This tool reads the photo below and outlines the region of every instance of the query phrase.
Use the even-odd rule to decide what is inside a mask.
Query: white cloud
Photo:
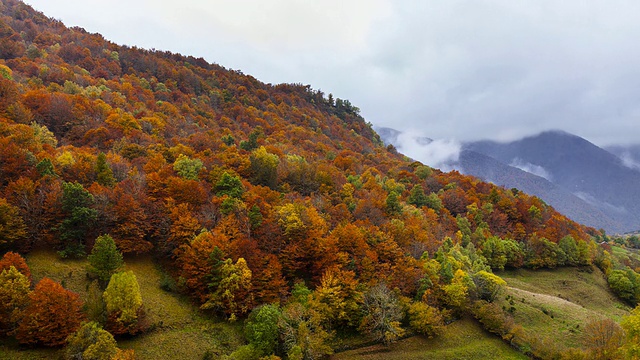
[[[547,171],[544,167],[527,162],[519,158],[514,158],[509,165],[534,175],[542,177],[549,181],[553,182],[551,174]]]
[[[619,157],[621,160],[623,165],[631,169],[638,170],[640,170],[640,163],[638,163],[630,152],[626,151],[619,155]]]
[[[396,147],[400,152],[431,167],[438,168],[445,171],[452,170],[453,163],[457,162],[461,149],[461,144],[453,140],[440,139],[429,141],[417,131],[407,131],[398,135]]]

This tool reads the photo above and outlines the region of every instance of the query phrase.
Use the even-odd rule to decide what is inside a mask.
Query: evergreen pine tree
[[[102,185],[110,187],[115,184],[115,179],[112,170],[106,160],[106,156],[104,153],[100,153],[97,158],[96,165],[97,178],[97,182]]]
[[[87,258],[90,264],[88,269],[89,273],[93,274],[102,282],[106,283],[117,270],[123,266],[123,257],[117,248],[115,242],[111,236],[105,234],[97,238],[91,253]]]

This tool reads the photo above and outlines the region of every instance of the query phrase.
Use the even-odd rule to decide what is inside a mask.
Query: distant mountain
[[[605,147],[605,151],[606,150],[615,155],[619,157],[622,161],[624,165],[633,169],[640,170],[640,145],[630,145],[628,146],[611,146]]]
[[[563,188],[551,182],[545,178],[506,164],[489,156],[470,150],[463,150],[459,157],[457,168],[464,173],[473,175],[486,181],[508,188],[517,188],[526,193],[540,197],[560,212],[579,222],[599,229],[603,228],[613,232],[620,232],[627,228],[621,222],[609,216],[599,209]]]
[[[418,136],[414,134],[407,134],[401,131],[392,128],[384,127],[375,127],[374,125],[374,130],[378,133],[380,137],[386,145],[392,144],[397,147],[401,144],[403,140],[400,136],[407,136],[407,138],[411,138],[416,144],[424,146],[429,144],[433,142],[433,139],[426,137],[422,136]]]
[[[477,141],[464,144],[457,161],[449,165],[466,174],[471,175],[507,188],[517,188],[525,192],[539,197],[562,213],[577,221],[596,228],[602,228],[610,232],[622,233],[640,229],[640,147],[612,147],[605,150],[580,137],[561,131],[548,131],[537,135],[507,143],[491,141]],[[377,129],[383,141],[390,143],[402,150],[402,133],[395,129]]]
[[[581,199],[585,203],[598,210],[611,220],[611,225],[603,226],[607,231],[622,232],[637,230],[640,225],[640,172],[625,164],[619,157],[599,147],[580,137],[561,131],[548,131],[538,135],[507,143],[502,143],[491,141],[481,141],[465,144],[464,149],[486,155],[508,165],[545,178],[563,190]],[[569,216],[588,225],[597,226],[599,221],[581,220],[580,212],[592,212],[591,208],[582,206],[573,210],[572,206],[564,212]],[[547,195],[540,194],[539,196],[558,209],[568,206],[565,196]],[[463,172],[482,177],[480,170],[474,170],[467,164],[466,168],[462,166]],[[595,219],[603,219],[601,214],[593,213]]]

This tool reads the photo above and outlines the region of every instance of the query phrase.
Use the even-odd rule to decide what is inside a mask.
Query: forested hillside
[[[149,253],[173,276],[176,291],[186,294],[207,314],[231,321],[245,319],[247,344],[236,352],[251,359],[270,354],[291,358],[316,358],[332,352],[336,336],[358,333],[386,344],[410,332],[436,336],[444,323],[472,312],[493,301],[503,281],[491,274],[491,269],[584,266],[603,261],[603,251],[591,238],[600,234],[567,219],[539,199],[512,189],[504,189],[455,172],[446,173],[409,160],[384,145],[354,105],[301,84],[265,84],[248,75],[191,57],[116,45],[81,28],[69,28],[15,0],[2,0],[0,25],[0,254],[6,254],[0,265],[0,296],[2,300],[0,332],[26,345],[62,346],[84,318],[97,321],[84,326],[68,343],[82,349],[81,335],[108,329],[113,336],[135,335],[154,328],[144,322],[144,308],[134,274],[116,271],[129,259]],[[47,278],[34,285],[21,257],[36,249],[55,249],[61,258],[89,258],[88,274],[105,294],[93,299],[82,299]],[[70,307],[36,316],[49,293],[63,297]],[[513,334],[512,343],[531,353],[530,338]],[[102,315],[81,303],[102,301],[106,304]],[[65,326],[42,326],[52,320]]]

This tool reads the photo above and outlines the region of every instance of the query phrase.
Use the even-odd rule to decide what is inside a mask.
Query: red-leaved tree
[[[20,315],[20,323],[15,332],[16,339],[23,344],[39,344],[47,346],[59,346],[65,343],[67,337],[78,329],[84,319],[84,315],[81,310],[82,304],[79,295],[65,289],[58,283],[48,278],[43,278],[36,286],[34,290],[29,296],[29,304]]]

